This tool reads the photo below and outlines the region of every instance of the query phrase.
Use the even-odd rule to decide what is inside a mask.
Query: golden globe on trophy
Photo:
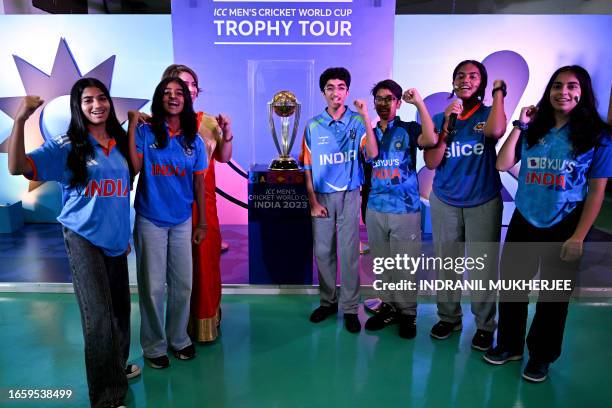
[[[279,157],[271,162],[268,170],[295,170],[299,169],[297,162],[290,155],[298,130],[301,105],[294,94],[289,91],[279,91],[274,95],[272,100],[268,104],[269,123],[273,138]],[[280,117],[280,141],[276,131],[275,116]],[[290,136],[291,118],[293,115],[293,124]]]

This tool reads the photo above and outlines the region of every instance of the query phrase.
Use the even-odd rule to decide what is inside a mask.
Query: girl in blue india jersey
[[[26,96],[17,113],[10,140],[8,163],[11,174],[22,174],[31,180],[60,182],[62,189],[63,207],[57,220],[63,225],[63,233],[73,280],[73,284],[81,315],[85,348],[85,359],[90,402],[93,407],[114,407],[123,405],[127,389],[127,379],[139,375],[140,369],[134,364],[126,365],[129,353],[130,335],[130,300],[127,261],[130,225],[129,215],[130,193],[133,172],[129,164],[127,136],[117,119],[109,92],[103,83],[94,78],[82,78],[75,83],[70,94],[71,121],[66,134],[46,141],[42,146],[26,155],[24,147],[24,124],[33,112],[45,102],[37,96]]]
[[[187,333],[192,285],[192,240],[197,245],[204,239],[206,232],[204,197],[204,172],[207,167],[207,154],[203,141],[197,134],[197,124],[189,90],[184,81],[178,78],[164,78],[156,88],[153,97],[151,123],[137,126],[139,112],[133,110],[129,114],[130,155],[135,171],[140,173],[135,202],[136,217],[134,231],[141,317],[141,327],[140,338],[145,360],[152,368],[167,368],[170,363],[166,352],[171,349],[177,359],[186,360],[195,357],[195,349]],[[194,196],[200,221],[193,229],[191,219]],[[164,318],[164,299],[166,282],[168,286],[168,300]]]
[[[433,236],[437,257],[458,260],[465,257],[479,259],[486,265],[482,269],[473,268],[468,272],[471,279],[487,282],[497,278],[497,257],[501,228],[502,206],[500,177],[495,168],[497,140],[505,134],[506,120],[504,111],[505,83],[501,80],[494,80],[492,95],[493,101],[492,106],[484,106],[485,90],[487,86],[487,71],[481,63],[473,60],[466,60],[458,64],[453,73],[453,89],[451,96],[456,96],[444,112],[433,116],[433,122],[439,133],[439,142],[434,148],[425,150],[424,157],[427,167],[436,170],[430,199]],[[471,309],[476,321],[477,330],[472,339],[472,347],[486,352],[491,346],[495,327],[495,291],[484,290],[472,294]],[[440,320],[431,330],[430,335],[437,339],[447,339],[453,332],[462,330],[461,289],[437,291],[437,307]],[[438,279],[453,282],[462,279],[463,270],[446,269],[446,265],[438,271]]]
[[[496,167],[501,171],[508,171],[520,160],[516,206],[506,236],[500,267],[501,282],[531,280],[539,269],[542,282],[564,281],[570,284],[540,290],[534,318],[527,338],[529,359],[523,372],[523,378],[532,382],[541,382],[547,378],[550,364],[560,356],[568,305],[583,249],[583,241],[599,212],[604,198],[607,178],[612,176],[612,144],[609,126],[599,117],[589,74],[584,68],[575,65],[560,68],[552,76],[538,105],[521,108],[519,120],[513,122],[514,128],[500,151]],[[500,293],[497,345],[484,356],[487,362],[497,365],[522,358],[527,324],[528,290],[505,290]]]

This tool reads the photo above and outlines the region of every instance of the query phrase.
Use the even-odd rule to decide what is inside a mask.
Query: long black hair
[[[71,187],[79,186],[84,187],[88,180],[87,161],[94,158],[94,148],[88,136],[89,135],[88,126],[89,122],[85,116],[81,107],[81,100],[84,90],[89,87],[96,87],[105,95],[110,104],[110,109],[108,117],[105,123],[105,128],[109,137],[115,140],[117,148],[126,160],[130,174],[130,183],[133,182],[134,176],[133,168],[129,158],[128,141],[127,135],[125,131],[121,126],[116,116],[114,105],[107,87],[99,80],[95,78],[81,78],[73,85],[70,95],[70,100],[71,120],[67,131],[67,135],[71,143],[71,148],[67,158],[67,166],[72,174],[72,178],[70,182]]]
[[[179,115],[183,138],[184,147],[192,147],[196,137],[197,131],[197,122],[196,115],[193,109],[192,101],[188,87],[180,78],[164,78],[157,86],[154,93],[151,109],[152,115],[150,122],[152,130],[155,136],[156,144],[157,148],[165,148],[168,143],[168,135],[165,124],[167,113],[163,105],[163,98],[166,87],[169,83],[174,82],[180,85],[182,89],[184,98],[184,104],[183,109]]]
[[[593,92],[592,83],[589,73],[583,67],[576,65],[562,67],[556,70],[551,77],[546,87],[543,95],[537,106],[538,108],[534,118],[527,131],[527,144],[529,148],[537,144],[555,125],[554,109],[550,101],[550,95],[552,87],[558,75],[567,72],[573,73],[579,81],[581,92],[581,98],[569,115],[569,140],[571,141],[575,156],[586,152],[595,146],[600,135],[611,131],[611,126],[604,122],[597,111],[597,101]]]
[[[479,87],[476,91],[472,96],[472,98],[477,98],[481,103],[484,99],[485,93],[488,81],[488,75],[485,66],[481,63],[475,60],[464,60],[459,63],[455,68],[453,72],[452,80],[454,84],[454,82],[459,69],[465,65],[470,64],[474,65],[478,70],[480,74],[481,80]],[[449,99],[453,97],[455,93],[454,87],[449,96]]]

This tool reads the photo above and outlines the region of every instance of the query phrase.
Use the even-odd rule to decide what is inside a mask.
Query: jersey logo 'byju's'
[[[382,167],[386,167],[399,166],[400,164],[400,160],[396,158],[394,159],[384,159],[376,160],[372,162],[372,166],[373,168]]]
[[[545,186],[558,186],[565,189],[566,183],[566,176],[562,173],[569,173],[573,172],[576,166],[576,162],[571,160],[561,159],[552,159],[545,157],[526,157],[528,171],[525,177],[525,184],[535,184]],[[532,171],[534,170],[541,170],[539,171]]]
[[[571,173],[574,169],[576,164],[573,160],[554,159],[550,159],[546,157],[529,157],[527,160],[527,164],[529,169],[551,170],[562,172],[566,172]]]

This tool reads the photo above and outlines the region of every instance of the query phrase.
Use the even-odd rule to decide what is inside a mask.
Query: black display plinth
[[[280,170],[268,170],[268,165],[253,165],[249,173],[248,219],[249,241],[249,283],[254,284],[312,284],[313,255],[312,250],[312,227],[303,170],[284,171]]]

